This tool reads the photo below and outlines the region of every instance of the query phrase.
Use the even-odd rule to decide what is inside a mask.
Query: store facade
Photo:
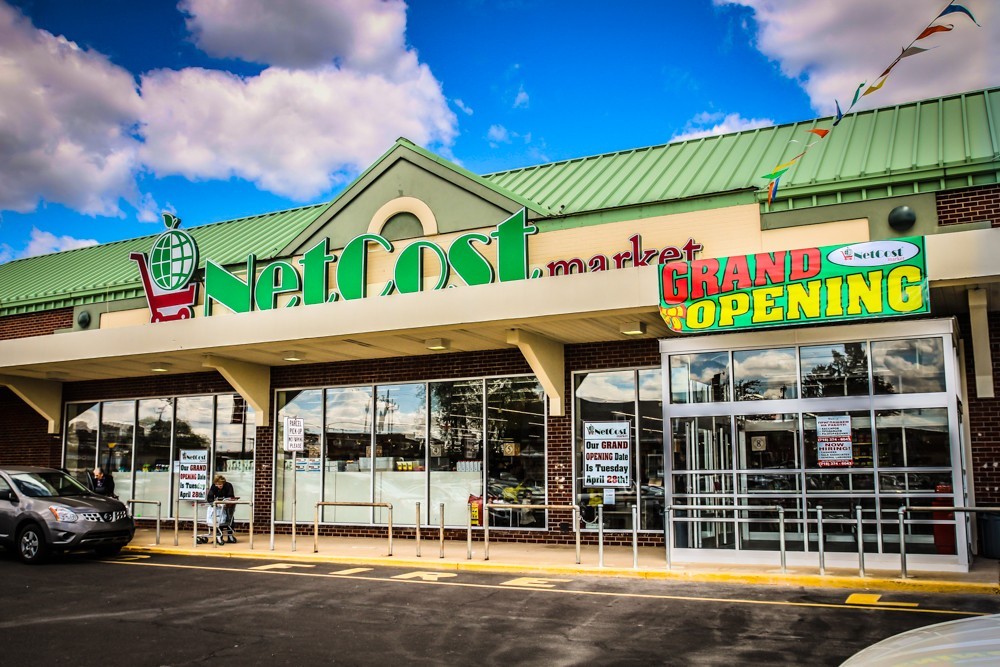
[[[971,136],[947,170],[934,158],[888,169],[842,160],[840,175],[823,179],[821,164],[768,203],[746,155],[768,164],[809,122],[478,177],[402,139],[331,203],[192,228],[167,214],[162,234],[0,265],[0,419],[10,427],[0,445],[0,463],[58,464],[79,475],[98,464],[113,471],[121,498],[160,501],[169,516],[189,517],[204,479],[222,472],[253,505],[255,523],[283,533],[312,520],[318,504],[324,534],[383,535],[389,518],[404,536],[418,522],[463,538],[470,518],[477,534],[485,511],[498,540],[569,542],[573,515],[568,509],[485,509],[482,504],[578,506],[586,540],[593,542],[601,514],[608,543],[630,544],[634,526],[643,545],[662,545],[666,533],[681,561],[772,561],[782,532],[791,562],[816,562],[822,506],[823,542],[830,563],[857,557],[858,539],[874,564],[899,562],[898,507],[996,503],[995,364],[1000,202],[996,141],[979,121],[998,108],[998,90],[936,101]],[[975,523],[940,512],[914,512],[905,518],[904,537],[915,568],[965,569],[976,546]],[[796,253],[847,248],[859,256],[886,243],[921,248],[918,269],[897,258],[885,264],[877,279],[896,286],[883,293],[872,279],[825,277],[821,287],[790,288]],[[845,118],[843,155],[879,159],[853,139],[878,113]],[[710,275],[721,284],[757,283],[757,296],[707,295]],[[904,128],[932,104],[878,110]],[[783,279],[775,266],[746,274],[752,257],[793,267]],[[921,156],[934,136],[913,132],[909,155]],[[899,128],[884,160],[902,151],[904,132]],[[948,156],[957,149],[946,134],[937,150]]]

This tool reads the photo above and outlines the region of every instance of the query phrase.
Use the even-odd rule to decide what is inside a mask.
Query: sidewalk
[[[294,547],[290,535],[276,535],[272,552],[269,533],[255,534],[252,551],[246,534],[238,534],[238,543],[193,545],[191,531],[180,531],[176,547],[172,527],[164,526],[158,546],[154,529],[139,529],[126,551],[130,553],[154,553],[195,556],[252,558],[305,563],[404,567],[424,570],[529,573],[557,576],[575,575],[629,577],[665,580],[814,587],[826,587],[892,591],[967,593],[1000,595],[1000,561],[978,558],[969,573],[948,573],[910,572],[906,579],[899,579],[899,571],[866,570],[865,578],[859,577],[857,569],[828,568],[822,577],[815,568],[789,566],[784,574],[778,566],[752,566],[675,563],[667,570],[663,548],[639,548],[638,567],[633,567],[633,552],[629,547],[604,547],[604,567],[600,567],[598,547],[581,546],[581,564],[576,565],[575,546],[490,542],[488,560],[484,559],[483,541],[473,542],[473,558],[467,559],[467,544],[463,541],[446,541],[442,559],[436,533],[425,534],[420,545],[421,556],[417,557],[416,540],[394,538],[392,556],[388,556],[388,539],[320,537],[314,554],[312,532],[298,535]]]

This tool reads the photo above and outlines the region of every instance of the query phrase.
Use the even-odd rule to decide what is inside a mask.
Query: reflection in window
[[[171,438],[173,427],[173,411],[174,401],[170,398],[156,398],[138,401],[138,426],[136,430],[135,475],[135,499],[160,500],[163,508],[170,508],[170,480]],[[156,512],[152,505],[136,504],[134,510],[137,516],[145,516]]]
[[[99,403],[81,403],[79,404],[68,404],[66,408],[66,441],[65,466],[68,471],[79,479],[86,479],[86,475],[96,465],[97,447],[97,437],[99,418]]]
[[[132,458],[136,404],[134,400],[108,402],[102,403],[101,418],[101,428],[97,464],[105,469],[105,473],[114,478],[115,494],[124,501],[132,498],[131,480]]]
[[[296,520],[311,520],[314,515],[314,503],[321,500],[320,477],[321,458],[320,453],[323,418],[322,389],[278,391],[278,419],[275,425],[277,448],[276,454],[275,497],[276,501],[275,516],[277,520],[291,520],[293,487],[297,496]],[[285,418],[298,418],[303,420],[304,432],[304,451],[294,454],[283,450]],[[295,472],[300,474],[293,480]],[[296,462],[293,471],[293,458]]]
[[[431,524],[440,522],[440,505],[444,503],[447,523],[458,524],[466,520],[468,498],[482,496],[483,424],[483,400],[484,384],[481,379],[430,383],[430,440],[429,451]]]
[[[854,411],[846,413],[803,413],[803,435],[805,450],[805,463],[807,468],[873,468],[871,416],[867,411]]]
[[[729,352],[712,352],[707,353],[676,355],[670,355],[670,380],[671,402],[676,404],[721,402],[730,400],[729,385]]]
[[[871,345],[875,394],[943,392],[945,388],[944,361],[941,338],[923,338],[919,339],[884,341],[873,341]]]
[[[504,502],[528,504],[546,504],[545,419],[544,392],[534,376],[487,379],[487,424],[487,491],[490,502]],[[493,510],[490,515],[490,525],[530,528],[544,528],[546,513],[542,510]]]
[[[946,467],[951,465],[950,446],[947,412],[947,408],[931,408],[927,409],[907,409],[876,412],[876,424],[880,467]]]
[[[325,484],[323,500],[331,502],[370,502],[371,490],[370,452],[373,414],[373,391],[370,386],[333,388],[326,390],[325,463]],[[323,521],[358,523],[369,523],[371,519],[371,508],[349,507],[323,507],[321,517]],[[362,460],[366,462],[362,470]]]
[[[640,529],[662,530],[665,503],[664,492],[664,476],[665,472],[663,456],[664,433],[662,393],[662,374],[659,368],[638,371],[639,386],[638,471],[640,478]]]
[[[731,430],[731,418],[727,415],[674,418],[672,422],[674,463],[674,470],[724,470],[731,469],[733,465]]]
[[[803,397],[810,398],[840,396],[862,396],[869,395],[867,344],[863,342],[800,347],[800,356]]]
[[[733,351],[734,398],[739,401],[754,400],[793,399],[798,397],[795,348],[778,348],[773,349]]]
[[[375,453],[369,460],[375,471],[375,494],[374,501],[391,503],[395,511],[395,519],[402,524],[415,524],[415,502],[425,502],[426,490],[426,449],[427,403],[426,384],[413,384],[381,385],[375,388]],[[384,509],[376,509],[376,523],[388,523],[388,513]]]
[[[745,469],[777,471],[798,468],[798,417],[796,414],[736,415],[738,462],[738,466]]]

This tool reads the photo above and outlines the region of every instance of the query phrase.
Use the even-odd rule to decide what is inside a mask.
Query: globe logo
[[[156,239],[151,250],[149,260],[149,268],[150,276],[155,284],[160,288],[167,291],[174,291],[184,286],[191,278],[197,266],[197,247],[193,239],[187,232],[177,229],[169,229]]]

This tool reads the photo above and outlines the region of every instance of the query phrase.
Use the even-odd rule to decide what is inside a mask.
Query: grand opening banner
[[[725,332],[766,327],[798,325],[929,313],[928,286],[923,236],[820,247],[664,264],[660,266],[660,313],[670,329],[679,333]]]

